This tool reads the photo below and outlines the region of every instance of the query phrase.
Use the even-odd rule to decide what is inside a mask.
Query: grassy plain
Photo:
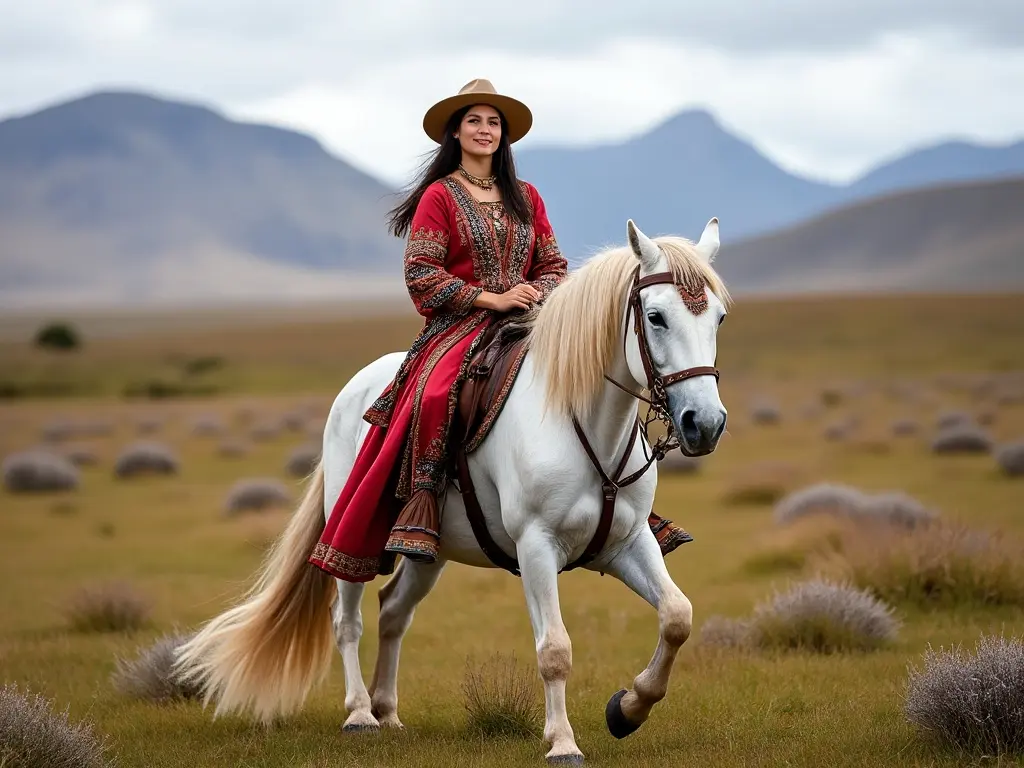
[[[177,766],[540,765],[544,749],[539,740],[496,742],[466,732],[461,684],[467,660],[501,650],[533,670],[533,641],[519,582],[508,574],[452,566],[419,610],[403,647],[399,710],[407,731],[367,737],[342,736],[343,684],[339,659],[300,717],[266,732],[233,717],[215,722],[194,703],[160,706],[124,700],[110,685],[117,655],[130,656],[169,629],[194,627],[237,597],[287,512],[227,518],[220,513],[228,489],[238,478],[276,476],[300,488],[283,470],[290,449],[311,439],[345,378],[380,353],[405,348],[419,324],[413,315],[267,323],[255,312],[248,325],[204,331],[167,324],[142,334],[89,340],[82,351],[61,356],[32,349],[26,340],[0,343],[0,380],[12,383],[65,382],[78,390],[76,397],[11,399],[0,402],[0,456],[42,443],[42,427],[61,419],[110,423],[112,433],[73,440],[94,450],[98,463],[83,469],[80,490],[64,494],[24,495],[0,492],[0,665],[3,681],[26,684],[94,722],[126,766]],[[695,633],[679,656],[668,696],[640,731],[620,743],[604,730],[604,702],[646,665],[655,644],[658,618],[648,606],[613,579],[575,571],[560,578],[563,613],[574,646],[568,710],[587,763],[732,766],[966,765],[977,761],[922,741],[901,714],[906,670],[929,645],[973,644],[981,632],[1024,634],[1023,607],[931,611],[899,605],[903,627],[896,647],[866,654],[734,654],[700,647],[700,624],[712,615],[742,616],[770,592],[806,575],[785,559],[766,556],[792,539],[771,522],[771,505],[725,501],[739,482],[765,473],[788,489],[828,479],[871,490],[902,489],[948,518],[1024,536],[1024,481],[1002,477],[991,455],[937,457],[928,449],[939,413],[952,407],[991,417],[988,430],[998,443],[1024,437],[1024,399],[1009,396],[991,375],[1024,371],[1024,319],[1019,296],[947,297],[740,301],[720,333],[721,389],[730,414],[730,433],[695,475],[662,474],[655,510],[682,523],[696,539],[668,557],[669,569],[695,606]],[[115,579],[129,580],[153,602],[153,625],[134,634],[78,634],[67,630],[62,605],[79,586]],[[163,424],[151,437],[173,446],[182,460],[179,476],[117,480],[111,470],[118,450],[139,437],[138,421],[154,416]],[[191,435],[193,418],[215,413],[243,440],[250,426],[300,409],[309,427],[255,443],[243,458],[225,459],[217,450],[219,439]],[[216,395],[161,400],[124,399],[124,388],[153,379],[210,384]],[[369,679],[375,654],[376,601],[371,593],[364,606],[363,674]],[[750,410],[764,398],[776,404],[782,419],[776,425],[755,425]],[[825,426],[855,418],[858,426],[842,441],[824,440]],[[889,425],[905,416],[921,426],[917,435],[894,437]],[[189,360],[218,360],[199,373],[185,374]]]

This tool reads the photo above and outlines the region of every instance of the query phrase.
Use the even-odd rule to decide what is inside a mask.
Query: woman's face
[[[491,156],[497,150],[501,134],[501,122],[499,112],[493,107],[481,104],[472,106],[463,117],[455,135],[459,141],[463,153],[478,156]]]

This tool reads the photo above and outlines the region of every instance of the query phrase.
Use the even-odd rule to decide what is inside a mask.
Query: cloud
[[[517,0],[513,7],[452,5],[422,0],[164,0],[0,0],[0,68],[17,75],[0,80],[0,113],[23,112],[97,88],[124,87],[213,104],[240,118],[264,120],[313,132],[334,152],[395,184],[406,180],[420,155],[433,147],[418,127],[425,107],[478,75],[529,102],[536,115],[535,131],[521,144],[613,142],[650,127],[683,107],[709,108],[729,127],[793,170],[830,178],[844,178],[905,147],[955,135],[1002,141],[1024,132],[1024,114],[1012,95],[1024,79],[1024,15],[1017,0],[986,0],[983,14],[975,2],[947,0],[834,0],[826,4],[811,0],[718,0],[714,3],[673,0]]]
[[[845,53],[783,52],[737,56],[709,46],[680,47],[637,39],[613,42],[585,56],[491,54],[485,73],[474,54],[423,59],[414,69],[399,62],[367,73],[358,83],[340,85],[324,80],[268,100],[235,104],[232,113],[312,131],[350,161],[397,184],[405,182],[420,156],[434,147],[419,128],[423,112],[430,103],[455,91],[470,76],[489,76],[499,89],[526,100],[535,113],[534,131],[516,147],[525,148],[542,144],[589,144],[620,141],[653,126],[685,107],[707,108],[733,131],[791,170],[824,179],[846,180],[889,154],[943,138],[969,136],[982,140],[1006,141],[1024,131],[1024,115],[1015,101],[1004,97],[1024,80],[1024,51],[999,51],[953,44],[946,34],[926,38],[888,37],[865,49]]]

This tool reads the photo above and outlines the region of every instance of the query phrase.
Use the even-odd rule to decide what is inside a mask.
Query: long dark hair
[[[388,213],[389,232],[398,237],[405,237],[409,230],[419,201],[429,185],[455,171],[461,162],[462,152],[459,141],[453,135],[470,107],[466,106],[455,112],[446,125],[441,144],[432,157],[424,163],[425,167],[404,199]],[[492,158],[492,170],[505,207],[512,217],[523,223],[531,223],[530,207],[517,179],[515,165],[508,136],[508,127],[505,117],[499,110],[501,133],[498,146]]]

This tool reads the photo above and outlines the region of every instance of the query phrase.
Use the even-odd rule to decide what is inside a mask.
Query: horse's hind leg
[[[653,656],[647,667],[634,679],[632,689],[619,691],[610,700],[606,709],[606,722],[613,737],[622,738],[632,733],[646,721],[653,706],[666,696],[671,671],[678,651],[689,636],[692,624],[692,605],[671,579],[656,539],[649,530],[643,530],[602,570],[615,576],[657,609],[659,617],[659,640]]]
[[[339,599],[334,606],[333,621],[336,643],[343,660],[346,690],[345,705],[349,715],[343,726],[343,731],[348,733],[379,730],[379,724],[371,711],[371,700],[364,683],[359,660],[359,645],[363,629],[361,606],[365,585],[338,580]]]
[[[379,641],[378,655],[370,691],[373,715],[382,726],[403,728],[397,714],[398,696],[397,687],[399,658],[402,639],[410,624],[416,607],[435,585],[444,567],[444,561],[439,561],[430,564],[418,563],[402,558],[394,575],[380,590]]]

